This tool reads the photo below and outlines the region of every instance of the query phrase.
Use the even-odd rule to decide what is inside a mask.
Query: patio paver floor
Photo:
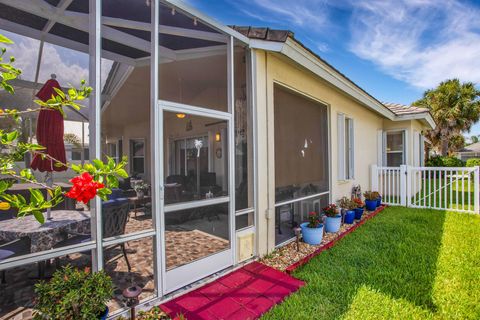
[[[282,272],[257,262],[253,262],[197,289],[164,303],[160,307],[173,318],[183,315],[189,320],[202,319],[200,320],[239,319],[249,320],[257,319],[267,311],[304,285],[304,282],[294,278]]]

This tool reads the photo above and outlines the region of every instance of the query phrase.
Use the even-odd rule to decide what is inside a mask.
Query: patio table
[[[67,232],[82,233],[90,233],[90,211],[62,210],[51,210],[52,220],[48,220],[42,225],[31,215],[27,216],[23,218],[0,221],[0,240],[8,242],[24,237],[29,237],[31,241],[31,253],[52,249],[54,245],[63,240]]]

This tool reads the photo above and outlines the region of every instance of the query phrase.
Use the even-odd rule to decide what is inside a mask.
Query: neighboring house
[[[467,146],[460,150],[456,152],[456,157],[462,160],[463,161],[465,161],[471,158],[480,158],[480,142],[478,142]]]
[[[248,259],[264,255],[294,238],[293,227],[307,218],[308,213],[351,193],[353,185],[360,185],[363,191],[370,189],[370,169],[372,165],[397,167],[403,164],[419,166],[423,164],[424,139],[421,133],[436,126],[428,110],[380,102],[298,41],[292,32],[265,28],[229,27],[220,24],[178,1],[162,1],[159,55],[159,67],[151,67],[150,48],[150,7],[143,1],[133,4],[126,0],[104,3],[105,26],[103,55],[114,61],[102,90],[101,115],[91,113],[100,132],[90,131],[90,157],[95,157],[95,143],[100,144],[102,154],[118,159],[125,154],[129,157],[128,172],[136,175],[153,185],[153,216],[133,232],[114,239],[92,238],[92,249],[106,247],[110,243],[145,240],[153,247],[156,294],[158,298],[223,269],[238,265]],[[51,5],[41,5],[1,1],[9,31],[33,36],[40,34],[17,24],[16,17],[38,14],[40,22],[53,17],[69,28],[53,28],[54,35],[40,33],[42,38],[60,45],[88,50],[88,34],[85,29],[87,7],[79,1],[65,17],[54,8],[50,16]],[[93,266],[102,268],[101,253]],[[183,239],[174,238],[182,233]]]

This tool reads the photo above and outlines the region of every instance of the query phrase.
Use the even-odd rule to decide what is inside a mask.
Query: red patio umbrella
[[[36,135],[38,143],[46,148],[41,152],[49,155],[62,163],[66,163],[66,158],[64,140],[64,120],[62,114],[57,110],[43,108],[39,113],[37,121]],[[31,164],[31,168],[43,172],[64,171],[68,168],[62,165],[57,165],[49,158],[36,154]],[[57,95],[54,88],[61,88],[58,82],[53,78],[48,80],[36,95],[41,101],[46,101]]]
[[[57,110],[43,108],[39,113],[37,121],[36,135],[38,144],[46,148],[40,152],[47,154],[62,163],[66,163],[66,158],[64,142],[64,120],[62,114]],[[43,172],[47,172],[45,179],[46,184],[51,187],[53,184],[53,172],[67,171],[67,167],[63,165],[57,164],[52,159],[36,154],[31,164],[31,168]],[[57,95],[54,88],[62,89],[59,84],[54,75],[52,75],[52,79],[48,80],[36,95],[41,100],[45,102]],[[47,210],[47,219],[51,220],[50,207]],[[50,199],[50,194],[47,193],[47,199]]]

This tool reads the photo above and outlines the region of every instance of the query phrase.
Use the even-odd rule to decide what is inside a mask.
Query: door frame
[[[180,288],[233,265],[235,260],[236,249],[235,236],[235,191],[234,140],[233,115],[231,113],[168,101],[162,100],[158,100],[158,106],[159,110],[158,115],[158,122],[159,126],[158,135],[160,157],[158,166],[160,186],[160,228],[159,232],[160,236],[160,253],[157,258],[161,267],[161,278],[163,294],[167,294]],[[228,196],[211,199],[193,201],[176,204],[165,205],[164,192],[163,186],[165,177],[164,154],[165,149],[164,130],[164,112],[184,113],[187,114],[213,118],[227,121],[228,131]],[[168,271],[166,270],[165,231],[165,213],[195,207],[212,205],[222,203],[229,203],[229,208],[228,215],[230,248]]]

